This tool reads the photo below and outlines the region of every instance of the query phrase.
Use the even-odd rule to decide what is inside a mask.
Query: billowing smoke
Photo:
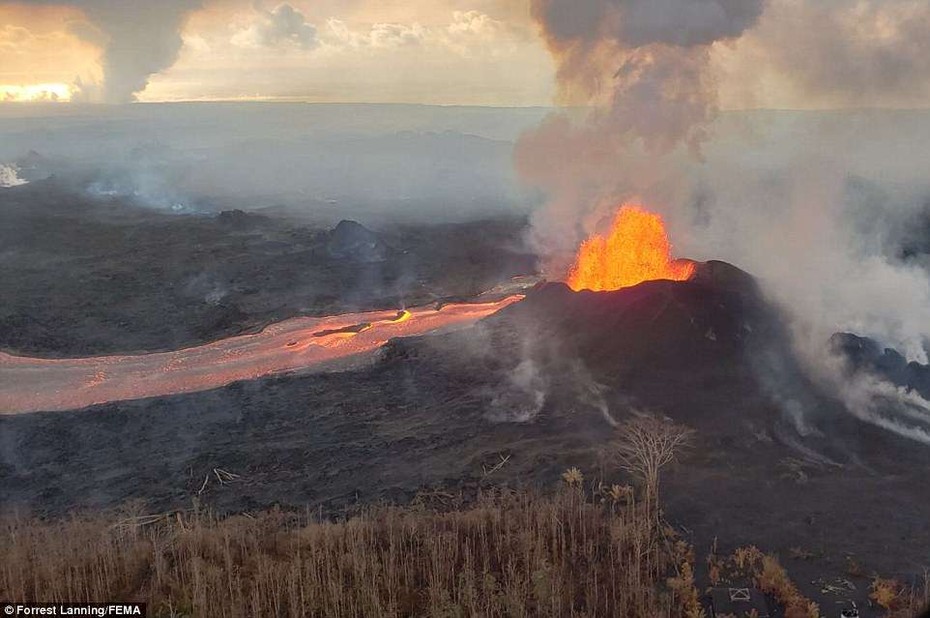
[[[558,265],[559,254],[569,250],[591,228],[602,207],[615,207],[616,201],[645,192],[654,183],[657,160],[667,156],[681,144],[697,155],[717,108],[716,90],[709,71],[711,44],[738,37],[755,22],[763,9],[763,0],[533,0],[532,11],[557,62],[560,93],[562,101],[583,106],[584,111],[553,114],[540,127],[524,136],[516,148],[516,164],[523,178],[546,193],[547,205],[535,220],[536,239]]]
[[[523,179],[543,192],[547,204],[534,216],[534,239],[550,273],[559,278],[578,243],[626,200],[640,199],[666,215],[679,254],[699,259],[726,259],[753,273],[791,319],[796,351],[813,378],[839,398],[858,417],[910,437],[925,440],[929,405],[917,395],[873,376],[847,373],[826,344],[834,331],[851,331],[897,348],[911,360],[925,362],[930,333],[930,260],[901,259],[900,232],[930,213],[930,186],[920,165],[928,156],[923,119],[846,113],[801,119],[788,113],[717,119],[716,57],[722,44],[764,49],[765,70],[781,70],[816,100],[848,101],[839,95],[877,90],[925,92],[928,85],[925,48],[926,3],[907,0],[849,2],[802,0],[776,0],[760,22],[764,0],[534,0],[531,8],[556,59],[561,102],[578,106],[553,115],[520,139],[515,164]],[[799,425],[811,412],[785,392],[785,413]],[[812,23],[837,24],[826,33]]]
[[[813,377],[859,418],[906,436],[930,443],[930,405],[918,394],[863,371],[849,371],[845,359],[834,357],[825,342],[835,331],[850,331],[896,349],[912,361],[926,363],[930,329],[930,262],[927,258],[930,187],[925,168],[930,130],[924,113],[861,111],[811,114],[803,122],[793,113],[756,114],[752,127],[716,127],[729,135],[708,151],[708,164],[680,179],[673,216],[685,231],[688,255],[722,257],[753,272],[792,319],[796,352]],[[753,84],[777,84],[777,89],[815,106],[864,107],[923,105],[930,90],[930,57],[926,30],[930,20],[930,5],[920,0],[773,0],[758,25],[735,45],[740,62],[729,78]]]
[[[930,3],[921,0],[771,0],[771,4],[755,29],[738,44],[729,81],[753,87],[766,80],[787,96],[803,99],[819,107],[925,107],[930,90]]]
[[[103,82],[98,87],[78,82],[76,98],[111,103],[133,102],[136,94],[145,88],[151,75],[170,67],[175,62],[182,44],[180,29],[186,16],[202,5],[202,0],[26,0],[28,4],[57,5],[66,4],[83,10],[87,22],[73,25],[74,32],[82,38],[100,47],[102,51]]]
[[[670,218],[680,223],[677,247],[685,254],[698,259],[719,258],[732,262],[757,276],[771,299],[790,317],[796,355],[823,390],[840,398],[854,415],[888,429],[930,442],[926,424],[916,423],[914,413],[925,414],[930,407],[916,392],[910,392],[861,371],[849,373],[842,359],[835,358],[827,342],[835,332],[852,332],[896,349],[912,361],[926,363],[930,328],[930,280],[926,222],[930,212],[930,182],[920,164],[927,156],[930,133],[927,114],[840,112],[805,117],[789,112],[756,114],[755,131],[724,120],[717,124],[718,139],[707,147],[707,164],[669,173],[683,188],[670,209]],[[905,242],[922,236],[923,248],[917,243],[908,257]],[[790,415],[817,413],[809,407]]]

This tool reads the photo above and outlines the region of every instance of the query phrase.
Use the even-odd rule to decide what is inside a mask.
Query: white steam
[[[507,375],[503,385],[496,391],[491,403],[490,419],[496,422],[508,422],[523,423],[533,421],[539,414],[546,402],[549,389],[549,382],[536,361],[530,358],[523,358]]]
[[[711,46],[735,41],[752,28],[762,13],[763,1],[534,0],[532,10],[558,63],[560,94],[566,102],[583,104],[585,110],[555,114],[521,138],[516,150],[516,166],[523,179],[543,192],[547,203],[534,218],[533,237],[553,276],[560,277],[571,251],[624,201],[636,199],[666,215],[679,256],[730,261],[755,275],[790,318],[798,355],[810,372],[860,418],[919,440],[927,429],[918,422],[930,407],[918,396],[862,374],[852,378],[824,353],[831,334],[849,330],[897,348],[910,359],[926,363],[930,326],[930,275],[921,263],[903,261],[895,248],[903,232],[930,209],[930,185],[924,165],[930,152],[927,117],[876,117],[866,113],[832,114],[803,123],[790,113],[752,115],[717,121],[717,97]],[[840,40],[805,22],[787,40],[809,37],[806,45],[789,45],[793,53],[771,51],[775,64],[804,65],[802,76],[832,92],[873,82],[895,87],[926,71],[921,41],[904,17],[926,18],[926,4],[894,0],[893,18],[874,2],[855,3],[877,27]],[[826,21],[849,24],[849,3],[831,1],[821,5],[834,19]],[[800,16],[818,14],[813,2],[781,0],[777,10],[794,7]],[[770,18],[765,32],[748,35],[755,43],[774,27]],[[868,38],[879,31],[890,44],[882,45]],[[781,26],[790,22],[779,12],[774,18]],[[873,69],[885,75],[884,81],[870,78]],[[797,404],[785,412],[799,416]]]
[[[903,116],[857,112],[825,114],[802,120],[796,113],[756,113],[752,129],[722,120],[716,140],[706,148],[707,160],[703,165],[680,164],[666,169],[666,201],[659,201],[672,222],[679,252],[698,259],[724,259],[758,276],[766,292],[790,318],[796,353],[811,375],[858,417],[911,438],[925,440],[928,425],[915,422],[913,415],[927,414],[929,404],[918,396],[863,372],[849,372],[843,363],[830,356],[828,341],[834,332],[850,332],[877,340],[882,345],[894,347],[912,361],[927,363],[927,343],[930,338],[930,280],[925,261],[901,258],[901,245],[915,225],[929,215],[930,183],[920,165],[930,151],[930,114]]]
[[[753,98],[785,97],[780,104],[793,100],[818,107],[925,107],[930,92],[930,3],[921,0],[772,0],[757,27],[735,46],[726,70],[731,87],[745,89],[742,103],[754,104]]]
[[[0,163],[0,188],[8,188],[28,184],[28,181],[21,178],[20,179],[18,166],[5,164]]]

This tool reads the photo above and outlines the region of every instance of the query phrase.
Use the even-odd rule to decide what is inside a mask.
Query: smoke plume
[[[923,0],[773,0],[757,27],[739,43],[736,56],[740,57],[728,81],[759,89],[761,83],[777,83],[779,92],[822,108],[849,107],[925,107],[930,89],[930,4]]]
[[[97,88],[78,83],[77,98],[112,103],[123,103],[133,101],[136,94],[145,88],[151,75],[170,67],[175,62],[182,44],[180,29],[186,16],[201,6],[203,0],[73,0],[67,1],[45,0],[26,0],[30,4],[45,5],[66,4],[82,10],[87,22],[72,24],[73,31],[82,38],[100,47],[102,52],[103,83]]]
[[[852,332],[896,349],[910,360],[926,364],[930,327],[930,282],[926,258],[902,256],[901,244],[930,212],[930,185],[917,165],[926,155],[926,113],[909,117],[862,112],[825,114],[801,122],[795,114],[782,111],[760,136],[733,138],[734,125],[716,127],[729,140],[707,147],[707,164],[686,174],[681,198],[671,208],[671,217],[687,228],[678,238],[683,254],[700,259],[718,257],[738,265],[758,277],[770,299],[785,310],[793,335],[793,351],[811,378],[859,418],[914,439],[930,442],[930,405],[918,395],[865,372],[849,372],[827,343],[835,332]],[[793,411],[782,407],[791,417],[816,413],[814,405]],[[893,155],[909,149],[924,153],[910,161]],[[784,392],[786,402],[793,397],[790,384],[768,385]],[[926,414],[923,424],[915,421],[914,414]],[[765,376],[770,382],[774,372],[768,367]]]
[[[535,214],[533,236],[551,274],[561,277],[580,239],[587,236],[624,201],[640,199],[666,215],[680,256],[731,261],[757,276],[772,299],[786,310],[794,336],[794,351],[812,377],[860,419],[926,442],[930,405],[917,395],[871,376],[849,376],[826,348],[831,334],[844,330],[868,336],[903,352],[909,359],[925,362],[930,332],[930,261],[905,260],[895,253],[896,236],[913,223],[915,213],[930,213],[925,170],[916,169],[926,156],[925,131],[912,131],[910,118],[843,113],[802,119],[791,114],[746,116],[732,122],[717,118],[715,43],[765,48],[759,60],[787,73],[810,96],[841,101],[847,93],[926,91],[925,46],[926,3],[907,0],[849,2],[801,0],[777,0],[761,21],[765,0],[532,0],[532,12],[556,60],[560,100],[575,107],[549,116],[539,127],[521,136],[514,159],[523,180],[542,191],[547,204]],[[813,411],[785,388],[771,383],[768,390],[782,390],[785,414],[801,426]],[[715,139],[707,140],[713,123]]]
[[[564,102],[584,106],[585,111],[552,114],[539,128],[524,135],[516,147],[516,165],[523,178],[546,193],[547,205],[535,220],[536,239],[558,264],[558,254],[570,249],[591,228],[601,207],[646,191],[653,182],[658,161],[683,144],[697,156],[717,109],[716,89],[709,71],[711,44],[738,37],[759,18],[764,0],[533,0],[532,13],[557,61],[560,96]]]

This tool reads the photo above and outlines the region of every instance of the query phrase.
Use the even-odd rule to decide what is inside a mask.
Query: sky
[[[513,106],[547,105],[573,99],[557,81],[558,60],[539,26],[537,8],[550,0],[290,0],[284,3],[243,0],[29,0],[0,2],[0,101],[42,100],[104,102],[202,100],[277,100]],[[739,35],[709,45],[710,73],[723,109],[765,108],[812,109],[876,107],[891,108],[930,107],[930,3],[925,0],[767,0],[758,18]],[[608,0],[617,5],[659,6],[672,0]],[[727,5],[734,0],[690,0],[695,7]]]

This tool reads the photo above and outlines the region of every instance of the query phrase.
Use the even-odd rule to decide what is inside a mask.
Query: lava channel
[[[401,311],[376,311],[316,318],[295,318],[270,325],[259,333],[232,337],[203,345],[170,352],[68,359],[46,359],[17,356],[0,352],[0,414],[77,409],[96,404],[201,391],[220,387],[236,381],[254,379],[277,373],[323,367],[326,363],[371,353],[393,338],[419,335],[471,324],[523,298],[517,294],[489,302],[445,304],[439,309],[432,305]]]

